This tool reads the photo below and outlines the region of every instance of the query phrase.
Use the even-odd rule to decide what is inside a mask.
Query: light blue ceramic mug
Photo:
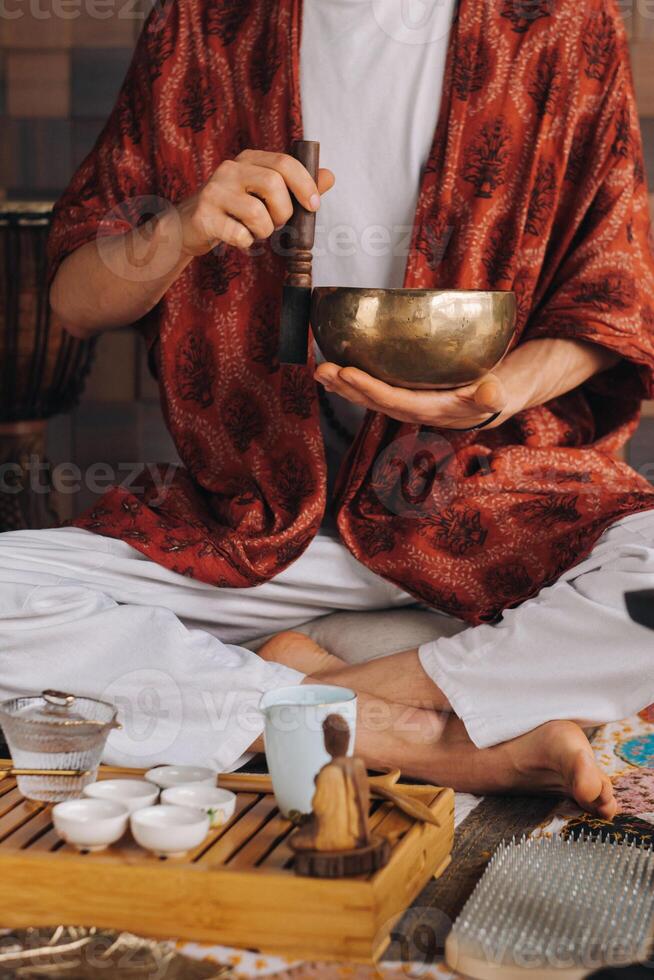
[[[269,691],[262,698],[259,706],[265,718],[264,735],[267,761],[279,810],[286,816],[310,813],[316,775],[329,760],[324,744],[322,724],[330,714],[338,714],[346,720],[351,733],[348,755],[353,754],[356,728],[357,700],[355,692],[349,689],[330,685],[302,685]]]

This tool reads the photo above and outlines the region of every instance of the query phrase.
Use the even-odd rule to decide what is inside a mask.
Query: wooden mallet
[[[280,328],[279,358],[282,364],[302,365],[307,363],[312,281],[312,251],[315,239],[316,214],[306,209],[294,198],[294,212],[283,232],[281,241],[286,253],[286,275],[283,293]],[[318,142],[298,140],[293,143],[292,154],[307,170],[316,182],[318,177],[320,144]]]

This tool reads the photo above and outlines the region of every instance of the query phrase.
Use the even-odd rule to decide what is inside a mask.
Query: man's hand
[[[244,150],[235,160],[227,160],[221,163],[207,184],[195,195],[176,207],[182,222],[182,247],[185,254],[196,257],[205,254],[221,242],[246,251],[255,241],[266,239],[289,221],[293,211],[292,193],[307,210],[316,211],[320,205],[320,197],[334,185],[334,176],[329,170],[321,169],[316,183],[302,164],[290,155],[259,150]]]
[[[393,387],[355,368],[340,368],[332,363],[323,363],[317,369],[316,378],[328,391],[332,391],[351,401],[400,421],[417,424],[456,429],[467,429],[485,422],[496,413],[502,413],[508,408],[508,396],[501,379],[496,375],[489,375],[480,382],[459,389],[419,391]],[[503,419],[501,415],[488,426],[499,425]]]
[[[320,207],[320,196],[334,185],[334,176],[329,170],[320,170],[317,184],[302,165],[289,155],[247,149],[234,160],[223,162],[203,189],[176,207],[170,206],[150,221],[123,234],[107,235],[80,247],[64,259],[53,281],[50,296],[53,313],[74,336],[85,339],[107,330],[135,323],[150,312],[196,256],[204,255],[221,242],[247,251],[254,241],[268,238],[275,229],[284,226],[293,213],[292,194],[308,209],[315,211]]]
[[[468,429],[488,422],[488,428],[495,428],[520,411],[546,402],[576,388],[594,375],[613,366],[620,359],[609,350],[591,343],[573,340],[544,338],[523,343],[514,349],[491,374],[475,384],[456,389],[431,391],[418,391],[392,387],[355,368],[341,368],[332,363],[323,363],[317,368],[315,378],[326,388],[355,403],[403,422],[449,429]]]

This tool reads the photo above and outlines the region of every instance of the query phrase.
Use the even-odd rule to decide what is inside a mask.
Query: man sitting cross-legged
[[[597,812],[612,813],[611,789],[595,767],[582,729],[629,716],[654,702],[651,637],[626,616],[624,592],[654,587],[654,487],[617,457],[636,427],[641,399],[654,397],[654,274],[647,192],[624,26],[612,0],[434,2],[416,24],[405,23],[400,3],[186,0],[155,4],[110,120],[55,209],[49,249],[52,313],[78,338],[136,324],[148,344],[166,420],[182,466],[148,466],[128,486],[114,486],[69,528],[0,534],[0,697],[49,686],[119,701],[127,732],[109,739],[109,759],[124,763],[201,762],[221,771],[235,768],[262,732],[259,697],[273,688],[302,683],[306,674],[339,679],[361,692],[360,751],[367,763],[400,764],[406,773],[471,791],[558,788]],[[491,375],[450,392],[393,387],[351,366],[322,363],[312,341],[305,365],[281,365],[278,353],[284,251],[276,233],[292,216],[294,199],[317,214],[314,286],[462,290],[470,316],[476,316],[475,291],[513,292],[518,306],[515,343]],[[421,648],[353,671],[319,673],[311,648],[293,653],[287,636],[272,643],[261,659],[244,647],[334,613],[397,609],[418,603],[446,615],[463,629],[455,638],[433,634]],[[288,152],[297,138],[320,140],[323,165],[315,180]],[[278,661],[302,654],[301,673]]]

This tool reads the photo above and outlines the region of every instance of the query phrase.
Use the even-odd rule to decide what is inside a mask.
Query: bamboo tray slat
[[[424,785],[401,787],[420,798],[438,815],[441,827],[416,823],[386,801],[372,800],[371,828],[391,840],[392,854],[389,865],[372,875],[332,880],[302,878],[293,874],[289,838],[294,827],[278,811],[268,777],[222,776],[219,785],[237,792],[236,813],[225,826],[213,829],[202,845],[182,858],[161,860],[139,848],[129,834],[107,851],[82,855],[58,838],[52,826],[51,807],[23,800],[13,779],[4,780],[0,796],[0,928],[54,926],[63,923],[129,931],[156,938],[172,938],[249,948],[300,958],[373,962],[385,951],[394,923],[432,877],[440,875],[449,862],[453,838],[453,791]],[[106,767],[98,778],[112,778],[118,772]],[[142,776],[142,770],[120,770],[120,775]]]

